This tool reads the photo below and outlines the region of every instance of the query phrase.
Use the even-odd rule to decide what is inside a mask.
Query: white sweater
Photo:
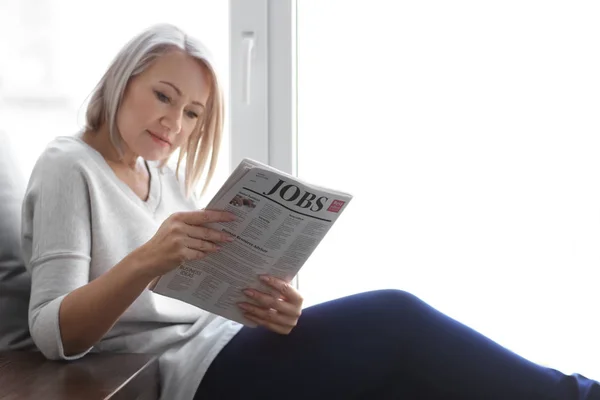
[[[197,209],[194,202],[185,198],[182,186],[175,178],[174,172],[166,167],[160,170],[148,162],[150,177],[150,194],[145,203],[130,188],[117,177],[101,155],[77,136],[60,137],[50,143],[37,162],[31,176],[23,204],[22,225],[22,240],[25,263],[32,276],[32,291],[29,309],[29,326],[35,343],[46,357],[52,359],[76,359],[84,356],[87,352],[70,357],[65,356],[60,336],[58,316],[62,300],[69,293],[105,273],[135,249],[148,241],[167,217],[177,211]],[[241,325],[179,301],[145,290],[126,311],[111,330],[89,351],[155,353],[161,354],[160,360],[162,399],[191,399],[209,365],[218,353],[239,330]]]

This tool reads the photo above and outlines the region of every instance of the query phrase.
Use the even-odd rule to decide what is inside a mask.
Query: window
[[[593,2],[502,1],[355,2],[333,1],[297,1],[297,70],[298,114],[297,175],[303,179],[355,194],[354,200],[300,273],[300,288],[310,304],[361,291],[392,287],[415,293],[429,303],[529,359],[568,372],[579,372],[592,378],[600,378],[600,326],[595,322],[600,296],[596,277],[600,260],[600,123],[597,117],[600,106],[600,26],[597,22],[600,6]]]

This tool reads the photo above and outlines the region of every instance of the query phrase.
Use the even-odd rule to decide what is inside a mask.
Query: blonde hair
[[[224,104],[222,91],[208,50],[201,42],[189,36],[179,28],[169,24],[161,24],[152,26],[130,40],[119,52],[92,93],[86,112],[86,130],[97,131],[103,124],[107,124],[111,141],[121,158],[123,154],[122,139],[117,127],[117,112],[130,79],[144,71],[159,57],[175,49],[181,50],[202,63],[210,74],[210,91],[205,109],[188,140],[180,146],[176,170],[176,175],[179,179],[179,170],[185,158],[185,193],[189,197],[205,171],[205,166],[209,164],[208,170],[202,195],[215,172],[223,127]],[[163,160],[161,166],[169,160]]]

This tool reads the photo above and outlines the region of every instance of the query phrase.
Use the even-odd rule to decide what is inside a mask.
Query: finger
[[[247,313],[243,315],[251,321],[255,322],[257,324],[265,327],[273,332],[286,335],[290,333],[293,327],[286,326],[282,326],[274,323],[270,321],[264,320],[258,317],[252,315],[252,314]]]
[[[186,261],[198,260],[204,258],[207,254],[207,252],[202,251],[193,249],[186,247],[181,253],[181,255],[183,259],[182,261]]]
[[[301,306],[303,302],[303,298],[299,292],[291,285],[287,282],[275,277],[266,275],[263,275],[259,277],[264,283],[271,287],[275,289],[290,303]]]
[[[173,218],[180,221],[184,222],[189,225],[197,225],[195,226],[216,222],[231,222],[237,219],[235,215],[229,212],[224,211],[210,210],[195,210],[193,211],[181,212],[174,214]]]
[[[209,228],[206,227],[189,225],[185,224],[183,231],[190,237],[194,239],[198,239],[206,241],[217,242],[230,242],[234,241],[234,237],[224,232]]]
[[[286,327],[293,327],[297,325],[298,317],[289,316],[280,313],[276,310],[272,309],[268,309],[262,308],[252,304],[243,302],[245,303],[239,303],[238,306],[239,307],[246,312],[251,314],[263,320],[271,322],[277,325],[280,325]]]
[[[158,276],[152,280],[148,285],[147,287],[149,290],[153,290],[157,284],[161,276]]]
[[[184,246],[192,250],[204,252],[215,252],[221,249],[219,246],[211,242],[198,239],[196,239],[189,237],[185,237],[183,241]]]
[[[256,301],[262,308],[267,309],[273,309],[283,314],[294,318],[298,318],[301,313],[301,308],[299,305],[293,304],[283,300],[278,299],[272,296],[253,289],[247,289],[242,292],[250,298]]]

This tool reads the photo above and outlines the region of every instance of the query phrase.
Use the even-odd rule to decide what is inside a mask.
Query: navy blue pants
[[[600,384],[578,374],[566,375],[555,370],[537,365],[509,351],[481,334],[441,313],[409,293],[393,290],[383,290],[354,295],[306,308],[299,320],[297,327],[287,336],[273,333],[263,328],[243,328],[220,353],[211,365],[197,391],[196,400],[224,399],[439,399],[518,400],[523,399],[600,400]]]

